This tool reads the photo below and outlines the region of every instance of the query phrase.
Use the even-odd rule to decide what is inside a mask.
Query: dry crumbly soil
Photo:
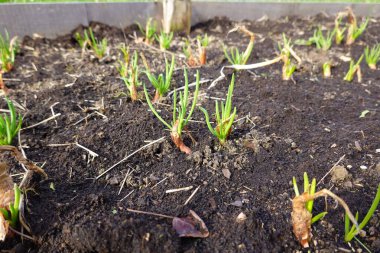
[[[158,50],[137,42],[130,36],[139,31],[134,25],[123,30],[93,23],[92,27],[97,37],[108,37],[111,55],[102,61],[95,60],[88,51],[81,58],[81,50],[70,35],[51,40],[42,38],[24,38],[14,71],[4,76],[7,85],[11,90],[10,97],[20,105],[19,110],[24,116],[23,127],[30,126],[52,116],[52,111],[60,116],[43,124],[21,131],[21,142],[28,158],[44,168],[50,177],[38,183],[26,195],[25,217],[36,239],[35,243],[15,237],[0,245],[1,252],[299,252],[303,250],[292,234],[291,219],[292,177],[296,176],[301,186],[304,170],[319,181],[342,155],[346,156],[340,164],[347,169],[348,175],[332,179],[330,174],[318,185],[318,189],[327,188],[346,200],[353,212],[359,211],[362,218],[370,206],[380,179],[380,154],[375,150],[380,148],[380,71],[370,69],[362,62],[363,83],[355,81],[349,83],[342,80],[350,63],[341,60],[343,55],[358,59],[366,45],[373,45],[380,40],[380,23],[371,20],[369,27],[353,46],[333,46],[327,57],[335,61],[331,79],[322,78],[320,62],[325,56],[312,47],[294,46],[295,51],[305,60],[302,67],[297,70],[292,81],[281,81],[281,64],[250,71],[237,72],[233,103],[237,107],[238,117],[228,143],[222,148],[202,122],[204,115],[197,109],[188,128],[196,143],[185,134],[185,142],[194,151],[189,157],[175,148],[162,124],[149,110],[143,99],[134,103],[125,95],[126,89],[116,69],[120,43],[125,42],[134,50],[144,53],[151,68],[160,73],[164,68],[164,54]],[[319,24],[329,28],[333,28],[333,18],[319,15],[308,19],[293,17],[276,20],[247,21],[241,22],[257,35],[254,51],[248,63],[258,62],[275,57],[282,32],[294,39],[308,38]],[[190,83],[195,80],[196,69],[200,70],[201,78],[213,80],[218,77],[221,67],[228,64],[223,56],[222,44],[244,48],[249,39],[238,33],[225,34],[237,23],[224,18],[217,18],[193,27],[191,37],[207,32],[212,41],[208,51],[208,65],[189,69]],[[324,252],[349,251],[351,247],[343,241],[344,234],[343,209],[328,198],[328,216],[313,226],[312,251]],[[127,212],[127,208],[135,209],[182,217],[192,209],[204,220],[210,231],[210,237],[203,239],[187,239],[178,237],[172,227],[171,220]],[[199,104],[213,111],[215,102],[210,97],[224,98],[233,72],[225,69],[226,78],[208,90],[209,82],[201,85]],[[366,234],[360,241],[374,252],[380,252],[380,214],[378,210],[365,230]],[[184,40],[177,35],[171,49],[177,59],[173,87],[183,86],[184,59],[179,57]],[[167,139],[139,152],[114,168],[98,180],[93,179],[138,148],[163,136]],[[165,118],[170,119],[170,100],[164,100],[158,107]],[[325,210],[325,201],[319,198],[314,205],[315,213]],[[167,194],[165,190],[193,186],[193,190]],[[21,168],[7,157],[13,173],[22,172]],[[242,211],[247,217],[244,223],[237,223],[236,218]],[[188,204],[184,204],[196,186],[200,188]],[[144,74],[141,78],[153,95],[153,90]],[[75,143],[82,145],[98,155],[94,157]],[[351,242],[352,249],[362,248],[357,242]],[[363,110],[370,110],[364,117],[360,117]],[[119,189],[126,177],[124,186],[119,195]]]

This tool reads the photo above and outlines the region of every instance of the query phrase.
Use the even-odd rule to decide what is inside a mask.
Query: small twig
[[[40,125],[45,123],[58,117],[62,114],[60,113],[56,114],[55,115],[48,118],[40,122],[33,125],[29,126],[26,127],[21,129],[21,130],[25,130],[28,129],[33,128]]]
[[[184,86],[177,88],[168,93],[168,95],[166,96],[170,97],[174,92],[182,90],[186,87]],[[200,84],[206,83],[211,81],[211,79],[203,79],[205,80],[200,80],[199,83]],[[196,84],[198,83],[194,82],[192,83],[191,83],[187,86],[190,87],[196,86]]]
[[[188,186],[190,187],[186,187],[174,189],[166,190],[165,194],[166,193],[172,193],[182,191],[187,191],[193,189],[193,186]]]
[[[94,112],[91,113],[83,118],[82,118],[73,124],[74,126],[87,119],[96,113]]]
[[[135,151],[125,157],[121,160],[115,164],[113,165],[105,171],[95,178],[97,180],[104,175],[117,166],[137,153],[146,148],[165,139],[167,137],[165,136],[164,136],[141,147]]]
[[[135,213],[144,214],[151,215],[164,218],[174,219],[176,217],[172,216],[166,215],[150,212],[136,210],[127,208],[127,211]]]
[[[166,177],[160,181],[150,188],[153,189],[154,188],[166,180],[168,177]]]
[[[19,131],[18,134],[18,144],[19,148],[21,151],[21,153],[25,159],[27,159],[26,155],[23,148],[22,149],[21,138],[21,131]],[[26,173],[28,170],[24,164],[21,164],[22,167],[25,171]]]
[[[94,158],[99,156],[98,154],[91,150],[83,146],[76,142],[74,144],[80,148],[81,148],[85,150]]]
[[[339,158],[339,159],[331,168],[319,181],[317,184],[317,187],[327,176],[328,175],[329,175],[334,168],[345,158],[345,155],[343,155],[343,156]]]
[[[30,240],[34,241],[36,240],[32,237],[18,231],[14,229],[10,226],[9,225],[9,229],[16,234],[20,235],[21,236]]]
[[[124,178],[121,186],[119,190],[118,194],[119,196],[128,178],[134,171],[134,170],[133,168],[131,172],[129,168],[125,176],[125,178]]]
[[[185,205],[187,205],[197,192],[199,190],[200,186],[198,186],[192,193],[189,197],[184,204]]]
[[[134,192],[134,190],[133,190],[130,192],[124,197],[118,202],[120,202],[124,200]]]

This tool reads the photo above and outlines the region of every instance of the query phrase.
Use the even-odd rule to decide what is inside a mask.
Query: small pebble
[[[349,174],[345,167],[338,165],[336,166],[335,166],[331,173],[332,175],[331,181],[335,183],[336,182],[343,181],[347,178]]]
[[[380,149],[376,149],[376,153],[380,153]]]
[[[324,128],[324,129],[326,132],[330,132],[332,131],[328,128]]]
[[[368,169],[368,167],[364,165],[362,165],[361,164],[360,169],[364,170]]]
[[[346,169],[350,169],[354,166],[350,165],[345,166],[348,168]]]
[[[330,148],[334,148],[338,146],[337,145],[335,142],[334,144],[332,144]]]
[[[245,221],[247,218],[247,216],[242,212],[237,216],[236,221],[237,223],[241,223]]]

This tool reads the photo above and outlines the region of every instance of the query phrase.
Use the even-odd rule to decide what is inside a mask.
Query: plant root
[[[36,165],[32,162],[25,158],[21,153],[15,146],[7,145],[2,145],[4,146],[0,146],[0,152],[11,152],[18,162],[19,162],[25,166],[30,170],[40,174],[47,178],[47,175],[43,169]]]
[[[311,227],[312,215],[306,208],[306,203],[311,200],[313,200],[319,197],[325,197],[329,196],[337,201],[345,210],[352,223],[356,226],[359,232],[359,227],[356,220],[349,209],[349,208],[345,201],[327,189],[323,189],[311,195],[306,192],[294,198],[292,201],[293,210],[291,214],[293,228],[293,232],[297,239],[304,248],[309,247],[309,242],[312,236],[311,231]]]

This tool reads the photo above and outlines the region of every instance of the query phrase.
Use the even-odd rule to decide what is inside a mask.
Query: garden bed
[[[301,249],[292,232],[290,213],[294,194],[291,182],[294,175],[300,183],[304,171],[319,181],[344,154],[341,164],[347,168],[349,175],[339,180],[331,180],[331,173],[318,185],[318,189],[327,188],[342,197],[354,212],[359,211],[363,216],[370,206],[380,179],[379,128],[380,71],[370,69],[362,61],[363,83],[342,81],[350,63],[342,61],[342,56],[358,59],[367,44],[372,46],[379,40],[380,20],[372,20],[364,34],[351,46],[333,46],[330,53],[336,62],[331,78],[323,79],[320,67],[316,65],[320,52],[311,47],[295,46],[294,50],[305,60],[291,81],[281,81],[281,63],[258,69],[237,72],[233,102],[237,107],[238,116],[229,140],[223,148],[209,132],[202,113],[197,108],[189,125],[189,129],[196,143],[185,134],[185,142],[194,152],[190,155],[182,154],[170,140],[169,133],[151,112],[144,100],[132,103],[126,95],[126,89],[115,68],[119,54],[118,45],[124,41],[133,50],[143,52],[151,68],[158,72],[164,71],[164,54],[155,48],[136,41],[129,36],[135,32],[140,36],[136,25],[123,30],[95,23],[91,25],[97,37],[106,37],[111,47],[110,56],[100,62],[88,52],[82,57],[82,52],[71,34],[53,40],[41,38],[25,38],[13,72],[4,75],[6,84],[11,90],[10,97],[24,107],[24,127],[31,126],[60,113],[56,118],[34,127],[21,131],[21,142],[29,159],[42,166],[50,178],[36,185],[33,191],[28,191],[26,201],[26,217],[36,242],[9,237],[0,249],[34,250],[41,252],[294,252]],[[226,78],[217,83],[214,88],[207,89],[213,80],[219,76],[221,67],[228,64],[223,55],[222,44],[238,46],[243,51],[249,41],[238,33],[226,34],[237,23],[223,18],[216,18],[193,27],[191,36],[207,33],[211,40],[208,52],[208,65],[188,69],[190,82],[195,81],[194,72],[199,69],[201,78],[212,80],[201,85],[199,104],[211,111],[214,107],[214,98],[224,98],[233,70],[225,70]],[[248,64],[274,58],[283,32],[293,39],[310,37],[318,24],[331,28],[334,24],[334,17],[319,15],[311,18],[292,17],[275,20],[245,21],[241,23],[256,34],[255,46]],[[344,241],[344,211],[332,201],[328,200],[328,216],[313,226],[312,249],[327,252],[350,248]],[[192,209],[203,219],[210,231],[210,237],[202,239],[184,239],[177,236],[168,219],[128,212],[128,208],[182,217]],[[374,252],[380,252],[380,213],[376,212],[366,229],[366,236],[359,239]],[[173,87],[184,86],[183,70],[185,59],[177,57]],[[100,178],[94,179],[129,154],[143,146],[164,136],[165,139],[144,149],[122,162]],[[170,99],[157,106],[166,119],[171,117]],[[178,56],[182,53],[182,38],[177,36],[170,50]],[[192,186],[192,190],[166,194],[166,190]],[[325,204],[322,198],[315,203],[316,212],[324,211]],[[244,222],[238,223],[235,218],[242,212],[248,217]],[[184,204],[196,187],[200,187],[188,204]],[[153,89],[143,75],[142,79],[153,96]],[[20,168],[16,164],[11,173],[19,172]],[[99,155],[94,158],[84,147]],[[352,248],[357,249],[360,245],[352,241]],[[370,110],[364,117],[360,117],[363,110]],[[119,195],[119,190],[127,174],[128,176]]]

